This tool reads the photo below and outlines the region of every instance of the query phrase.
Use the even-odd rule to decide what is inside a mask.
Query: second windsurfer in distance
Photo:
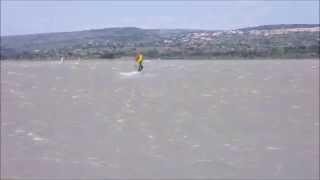
[[[143,65],[142,65],[144,58],[144,56],[140,53],[138,53],[135,58],[135,60],[138,65],[138,72],[141,72],[143,69]]]

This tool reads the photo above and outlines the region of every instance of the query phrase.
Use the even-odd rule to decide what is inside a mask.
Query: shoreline
[[[293,60],[303,61],[308,60],[316,60],[320,61],[320,57],[316,58],[252,58],[248,59],[242,58],[222,59],[224,58],[218,59],[209,59],[211,58],[205,59],[196,59],[194,58],[186,59],[180,58],[182,59],[177,58],[173,59],[151,59],[145,58],[145,61],[258,61],[274,61]],[[125,58],[105,59],[97,59],[91,58],[93,59],[80,59],[82,60],[76,59],[66,59],[61,63],[66,62],[72,62],[79,61],[77,62],[92,61],[108,61],[112,62],[117,61],[132,61],[135,59],[133,58]],[[38,62],[61,62],[60,60],[56,59],[1,59],[0,62],[9,62],[13,61],[17,62],[21,61]]]

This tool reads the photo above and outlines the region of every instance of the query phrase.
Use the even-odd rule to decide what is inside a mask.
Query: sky
[[[24,1],[5,1],[1,0],[1,36],[54,32],[64,32],[115,27],[136,27],[150,29],[196,29],[223,30],[271,24],[319,24],[319,0],[309,0],[273,1],[274,0],[265,1],[261,0],[257,1],[252,0],[246,1],[188,1],[110,1]]]

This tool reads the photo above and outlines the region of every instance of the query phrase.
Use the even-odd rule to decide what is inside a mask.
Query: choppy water
[[[1,62],[1,177],[7,178],[170,178],[319,178],[319,60],[308,60],[256,61],[146,61],[144,72],[135,74],[133,62],[125,61],[66,61],[62,64],[54,62]]]

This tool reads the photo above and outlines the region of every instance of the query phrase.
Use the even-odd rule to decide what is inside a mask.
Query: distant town
[[[141,29],[133,27],[113,28],[72,32],[40,34],[13,36],[5,36],[1,37],[1,60],[54,60],[64,58],[65,60],[82,59],[116,59],[134,56],[138,52],[142,52],[147,59],[246,59],[295,58],[299,59],[312,58],[318,58],[320,45],[320,26],[317,24],[297,25],[293,24],[291,25],[270,25],[230,30],[213,31],[205,30],[167,29]]]

